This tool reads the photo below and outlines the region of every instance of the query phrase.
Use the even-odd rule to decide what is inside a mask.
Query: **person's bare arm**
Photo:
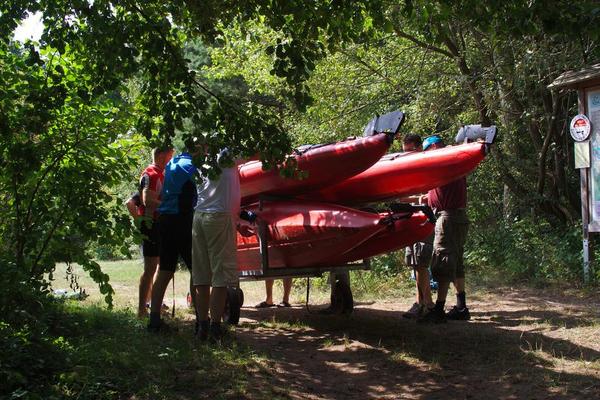
[[[133,219],[136,219],[138,217],[137,210],[137,205],[134,198],[132,197],[131,197],[125,202],[125,206],[127,207],[129,213]]]
[[[155,211],[160,205],[159,194],[156,192],[145,187],[142,192],[142,197],[141,199],[142,203],[145,207],[145,216],[152,217]]]

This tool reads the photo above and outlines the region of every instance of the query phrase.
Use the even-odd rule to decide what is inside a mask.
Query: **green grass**
[[[220,399],[239,398],[247,396],[249,391],[257,392],[250,382],[250,374],[262,369],[262,358],[250,349],[238,346],[234,340],[229,345],[210,345],[196,342],[192,336],[191,322],[180,320],[173,321],[180,331],[166,335],[148,334],[144,323],[133,318],[132,313],[125,311],[109,311],[104,308],[67,301],[58,321],[43,334],[47,341],[46,346],[36,347],[35,361],[42,362],[55,361],[51,368],[46,368],[46,376],[21,376],[21,385],[14,385],[10,391],[12,398],[77,399],[120,399],[125,398],[150,399],[195,398],[199,397]]]

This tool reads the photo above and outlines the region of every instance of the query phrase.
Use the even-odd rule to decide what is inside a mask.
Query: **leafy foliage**
[[[573,223],[579,215],[578,175],[572,168],[572,152],[565,125],[568,117],[576,112],[575,94],[549,91],[546,86],[564,70],[577,68],[598,58],[597,33],[574,21],[588,21],[598,15],[599,9],[594,2],[580,2],[574,6],[568,2],[502,2],[498,3],[408,1],[386,4],[380,10],[380,18],[369,25],[370,34],[361,41],[345,41],[341,47],[332,47],[326,58],[316,63],[315,71],[307,83],[315,100],[301,115],[286,107],[283,112],[295,143],[333,140],[358,133],[372,115],[393,108],[402,108],[409,115],[403,131],[423,134],[441,133],[450,143],[459,125],[466,123],[496,123],[501,134],[492,155],[470,179],[470,214],[473,222],[471,232],[474,237],[489,237],[495,228],[507,240],[489,242],[473,252],[470,262],[485,268],[492,253],[496,268],[507,268],[506,277],[543,279],[574,279],[577,275],[580,247],[574,239]],[[255,23],[232,25],[224,28],[225,46],[210,51],[214,61],[207,69],[211,74],[225,76],[242,75],[251,88],[278,99],[285,106],[284,98],[276,81],[272,81],[264,53],[277,39],[278,33]],[[517,263],[516,257],[527,248],[527,261]],[[528,239],[525,231],[537,237]],[[539,258],[531,254],[546,254]]]
[[[131,109],[117,91],[90,97],[98,86],[71,54],[60,54],[50,48],[39,52],[31,44],[27,49],[14,44],[0,47],[0,61],[3,70],[0,100],[2,119],[0,187],[5,200],[0,207],[3,259],[26,274],[25,283],[33,290],[45,290],[43,275],[52,271],[57,260],[81,263],[99,283],[109,302],[112,290],[108,284],[108,278],[88,256],[86,247],[96,240],[102,243],[123,243],[123,238],[131,234],[130,225],[120,207],[123,199],[113,199],[108,189],[124,179],[131,180],[130,171],[136,160],[128,153],[140,144],[127,138],[131,120]],[[10,309],[11,295],[1,302],[2,310]]]

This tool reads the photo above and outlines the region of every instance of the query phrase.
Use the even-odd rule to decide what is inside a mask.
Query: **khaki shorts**
[[[236,235],[236,231],[233,214],[227,213],[213,213],[195,212],[194,216],[192,234],[192,277],[194,285],[199,285],[217,287],[237,286],[239,281],[238,276]]]
[[[414,268],[419,267],[429,267],[432,257],[433,249],[434,233],[429,236],[422,242],[417,242],[412,245],[405,248],[405,264]]]
[[[464,247],[467,237],[469,222],[465,210],[441,211],[437,217],[435,229],[435,237],[433,247],[433,254],[431,267],[433,279],[439,282],[450,282],[457,278],[464,278],[465,274],[464,265]]]

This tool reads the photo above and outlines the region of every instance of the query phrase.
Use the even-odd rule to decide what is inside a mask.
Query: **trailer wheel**
[[[353,307],[354,305],[352,292],[349,284],[344,281],[338,280],[335,285],[335,290],[332,297],[331,302],[331,306],[334,313],[339,314],[351,314],[353,311]]]
[[[227,287],[227,297],[224,314],[223,315],[223,320],[232,325],[237,325],[239,322],[240,314],[240,310],[243,303],[243,294],[242,290],[236,287]]]
[[[241,288],[237,287],[236,290],[238,294],[239,304],[240,304],[240,308],[243,307],[244,301],[244,294]]]

